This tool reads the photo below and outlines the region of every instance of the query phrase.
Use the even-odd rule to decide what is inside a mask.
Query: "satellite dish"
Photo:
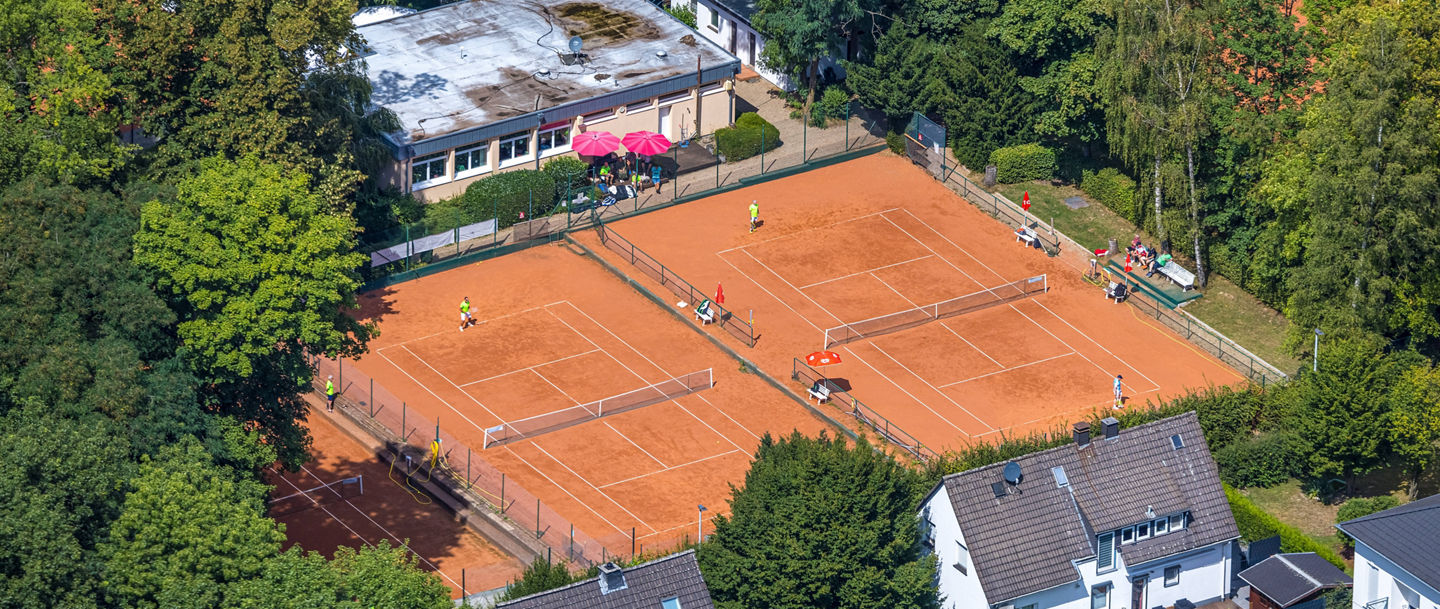
[[[1018,463],[1011,461],[1004,465],[1003,474],[1005,481],[1011,485],[1017,485],[1023,480],[1023,474],[1021,468]]]
[[[577,35],[570,38],[568,42],[568,47],[571,52],[577,54],[581,52],[582,46],[582,39]]]

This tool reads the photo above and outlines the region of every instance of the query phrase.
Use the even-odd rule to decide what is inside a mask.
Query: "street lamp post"
[[[1313,331],[1315,336],[1314,343],[1314,347],[1312,351],[1312,372],[1318,372],[1318,340],[1324,333],[1317,328]]]
[[[697,506],[697,543],[702,542],[703,540],[703,514],[707,509],[702,503]]]

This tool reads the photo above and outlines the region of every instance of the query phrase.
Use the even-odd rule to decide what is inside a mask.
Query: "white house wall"
[[[926,504],[930,509],[930,518],[935,527],[934,533],[939,577],[939,588],[942,598],[942,608],[949,609],[989,608],[972,559],[966,573],[962,573],[953,566],[959,558],[959,544],[965,541],[947,493],[942,484]]]
[[[1355,607],[1364,608],[1368,604],[1379,599],[1389,599],[1387,609],[1405,609],[1396,582],[1407,587],[1420,597],[1419,609],[1440,609],[1440,593],[1434,588],[1422,582],[1364,544],[1356,541],[1353,582],[1353,599]]]
[[[702,36],[713,42],[722,49],[728,52],[731,32],[735,32],[736,48],[733,54],[763,78],[778,87],[787,90],[793,90],[795,86],[787,76],[761,66],[759,58],[765,43],[762,37],[749,25],[735,21],[730,13],[716,8],[716,4],[709,0],[694,0],[696,17],[697,29]],[[827,68],[832,69],[837,77],[844,78],[844,68],[833,56],[821,60],[819,67],[822,75]],[[755,41],[755,54],[751,56],[746,41],[746,35],[752,36]],[[692,0],[672,0],[672,4],[680,4],[688,6]],[[711,26],[713,15],[718,15],[718,29]],[[844,49],[837,49],[837,54],[843,54]]]

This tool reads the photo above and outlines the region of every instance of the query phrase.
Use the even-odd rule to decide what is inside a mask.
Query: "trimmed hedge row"
[[[779,131],[775,126],[753,112],[747,112],[737,118],[734,126],[718,129],[715,133],[716,151],[725,157],[727,162],[734,162],[760,154],[762,143],[766,152],[780,145]]]
[[[1243,439],[1220,449],[1214,455],[1222,480],[1236,487],[1270,487],[1283,483],[1292,477],[1303,473],[1305,446],[1304,442],[1293,434],[1277,431]]]
[[[1342,570],[1347,570],[1346,564],[1333,549],[1316,542],[1294,527],[1285,524],[1262,510],[1247,498],[1228,484],[1224,484],[1223,488],[1241,535],[1245,541],[1250,542],[1279,535],[1281,539],[1281,551],[1286,552],[1314,552]]]
[[[1081,190],[1109,209],[1132,223],[1136,221],[1138,190],[1135,182],[1114,168],[1105,168],[1097,172],[1083,170],[1080,186]]]
[[[1033,143],[996,149],[991,153],[989,160],[997,169],[997,182],[1008,184],[1039,179],[1049,179],[1054,176],[1058,166],[1054,151],[1038,144]]]

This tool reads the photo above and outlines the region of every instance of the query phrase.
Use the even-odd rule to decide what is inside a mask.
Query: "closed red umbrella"
[[[648,131],[639,131],[626,134],[622,139],[622,143],[629,151],[639,155],[651,156],[665,153],[671,147],[671,142],[664,135]]]
[[[611,133],[604,131],[587,131],[576,136],[572,140],[572,149],[579,154],[589,156],[602,156],[617,150],[620,145],[620,139]]]

